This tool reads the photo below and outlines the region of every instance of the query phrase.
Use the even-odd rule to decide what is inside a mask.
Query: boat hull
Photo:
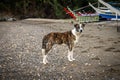
[[[109,19],[116,18],[116,15],[110,14],[99,14],[99,16],[101,16],[103,18]],[[118,19],[120,19],[120,16],[117,16]]]

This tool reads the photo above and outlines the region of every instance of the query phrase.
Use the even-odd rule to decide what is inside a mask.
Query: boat
[[[92,22],[99,21],[99,15],[95,13],[87,13],[85,12],[83,13],[79,11],[79,12],[75,10],[71,10],[68,6],[67,8],[64,8],[64,10],[66,13],[66,14],[70,15],[73,19],[78,21],[81,22]]]
[[[101,19],[112,20],[120,20],[120,10],[119,10],[107,3],[102,0],[98,0],[99,2],[106,6],[107,7],[97,7],[99,8],[94,7],[90,2],[89,4],[99,15]]]

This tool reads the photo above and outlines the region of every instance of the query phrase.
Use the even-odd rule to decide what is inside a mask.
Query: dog
[[[63,33],[57,32],[52,32],[44,36],[42,42],[42,47],[43,61],[44,64],[48,63],[47,56],[47,54],[51,49],[54,44],[66,44],[67,45],[69,49],[68,52],[68,56],[67,56],[69,61],[71,61],[75,60],[73,57],[73,50],[75,45],[78,41],[81,33],[82,33],[85,26],[85,24],[83,23],[79,23],[81,24],[74,24],[74,28],[70,31],[64,32]]]

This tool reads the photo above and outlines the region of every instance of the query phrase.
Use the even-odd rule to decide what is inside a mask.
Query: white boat
[[[89,4],[99,15],[101,18],[104,18],[108,20],[120,20],[120,10],[117,9],[113,7],[109,4],[101,0],[98,0],[99,2],[106,6],[107,7],[100,7],[98,8],[94,7],[90,2]]]

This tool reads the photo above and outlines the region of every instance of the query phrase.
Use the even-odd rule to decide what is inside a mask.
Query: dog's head
[[[74,26],[77,32],[81,32],[79,33],[83,32],[85,25],[85,23],[81,23],[79,24],[74,24]]]

